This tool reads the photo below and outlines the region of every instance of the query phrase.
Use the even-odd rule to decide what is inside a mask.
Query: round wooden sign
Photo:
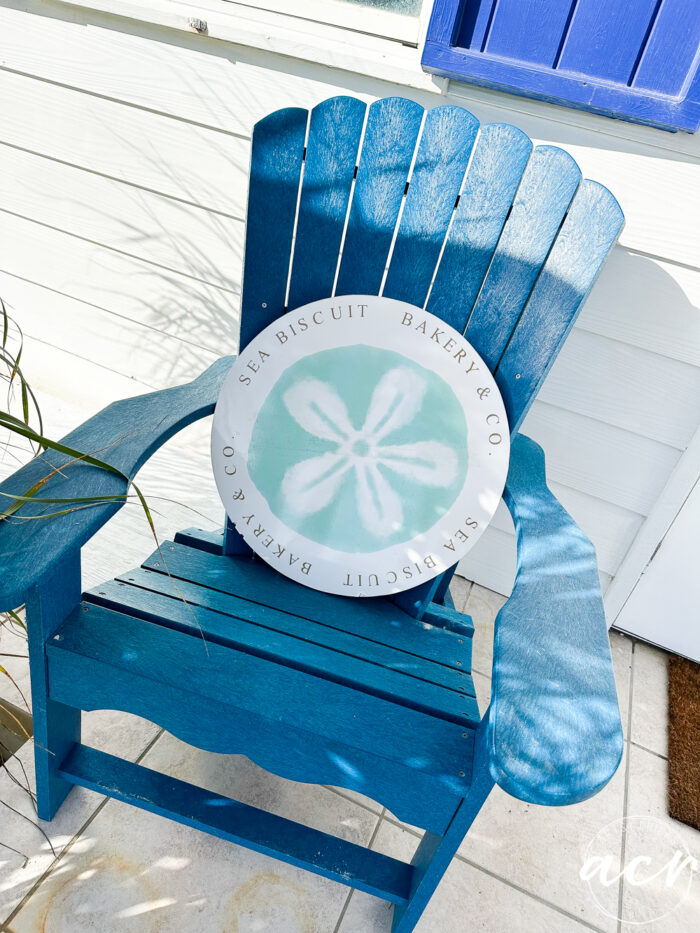
[[[228,515],[251,548],[279,572],[317,590],[352,596],[372,596],[396,593],[433,578],[463,557],[480,537],[497,508],[505,482],[509,456],[509,429],[501,395],[486,365],[463,336],[436,317],[407,303],[387,298],[356,295],[313,302],[279,318],[258,335],[238,357],[221,390],[212,425],[212,460],[216,482]]]

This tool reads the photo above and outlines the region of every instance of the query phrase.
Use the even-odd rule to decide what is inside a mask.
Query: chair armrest
[[[173,435],[189,424],[213,412],[220,388],[233,362],[234,357],[225,357],[215,363],[194,381],[184,385],[113,403],[62,439],[64,445],[110,464],[131,480],[146,460]],[[28,521],[21,517],[60,511],[68,506],[30,501],[15,515],[0,522],[0,611],[15,608],[24,602],[29,591],[40,582],[55,561],[84,544],[125,502],[111,501],[80,509],[55,517]],[[50,478],[36,495],[43,498],[122,496],[128,491],[127,479],[99,467],[80,462],[72,462]],[[45,451],[0,484],[0,492],[23,495],[55,468],[70,462],[71,458],[55,451]],[[3,506],[12,501],[3,497]]]
[[[562,805],[584,800],[599,791],[614,774],[622,756],[623,738],[608,636],[594,548],[546,486],[544,455],[540,446],[521,434],[513,440],[509,472],[504,497],[514,521],[517,535],[518,565],[513,593],[496,618],[491,703],[487,714],[490,769],[495,781],[510,794],[525,801],[547,805]]]

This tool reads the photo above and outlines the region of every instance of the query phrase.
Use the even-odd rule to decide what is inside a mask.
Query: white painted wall
[[[512,122],[538,142],[563,146],[577,159],[585,175],[610,186],[628,217],[623,235],[522,429],[545,446],[551,487],[596,545],[604,588],[617,576],[622,584],[610,587],[613,616],[631,590],[673,515],[659,532],[647,523],[672,476],[697,474],[698,451],[685,452],[699,425],[700,391],[700,137],[672,134],[431,78],[420,72],[418,49],[376,37],[323,26],[290,27],[268,12],[262,32],[252,19],[236,32],[232,4],[209,0],[197,7],[165,0],[92,0],[92,6],[127,9],[133,19],[54,0],[0,0],[0,294],[12,304],[29,340],[25,358],[29,372],[55,395],[84,392],[83,405],[95,410],[108,402],[117,376],[133,393],[176,383],[196,374],[218,355],[235,349],[250,135],[254,122],[281,105],[309,106],[337,92],[369,99],[402,93],[429,107],[448,101],[470,108],[481,121]],[[510,518],[503,507],[461,571],[482,584],[508,593],[514,573],[514,541]],[[182,30],[188,13],[197,9],[210,21],[210,35],[233,35],[252,43],[242,46]],[[73,384],[66,374],[76,370],[89,375],[87,387]],[[671,498],[679,506],[686,494],[676,481]]]

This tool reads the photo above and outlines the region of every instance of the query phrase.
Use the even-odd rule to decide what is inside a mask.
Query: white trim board
[[[606,593],[605,607],[609,625],[614,625],[625,604],[660,545],[697,481],[700,470],[700,426],[696,432],[671,475],[663,490],[628,551]]]
[[[667,650],[700,662],[700,626],[698,626],[697,607],[700,600],[700,578],[697,573],[698,543],[697,529],[700,525],[700,479],[695,485],[630,595],[617,619],[617,627],[633,636],[647,640]]]
[[[381,37],[416,46],[419,40],[421,25],[421,14],[409,15],[358,3],[347,2],[347,0],[235,0],[237,5],[251,8],[255,10],[287,15],[303,20],[337,26],[363,34]],[[423,7],[432,5],[426,0],[422,0]]]
[[[443,93],[448,80],[423,72],[420,65],[420,52],[416,45],[352,30],[342,26],[325,24],[222,0],[202,0],[196,4],[169,0],[60,0],[67,6],[78,7],[195,34],[200,32],[189,23],[203,20],[205,28],[201,35],[334,68],[367,75],[418,89]]]

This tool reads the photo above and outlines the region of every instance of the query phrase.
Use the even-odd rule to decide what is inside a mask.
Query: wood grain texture
[[[62,442],[65,446],[101,459],[132,479],[142,464],[170,437],[183,427],[213,411],[220,387],[232,363],[231,357],[220,360],[195,381],[179,387],[114,403],[65,437]],[[5,571],[0,582],[0,605],[4,609],[14,608],[24,602],[27,593],[40,584],[53,565],[65,555],[76,551],[125,503],[121,501],[101,503],[69,514],[25,523],[18,517],[4,521],[0,527],[0,555]],[[2,493],[22,495],[56,468],[61,468],[41,488],[40,496],[57,498],[125,496],[128,480],[101,468],[76,461],[64,454],[49,452],[28,463],[0,485]],[[22,514],[33,515],[56,510],[55,505],[36,502],[24,505]]]
[[[258,123],[254,129],[251,160],[240,337],[239,347],[243,348],[263,329],[284,312],[291,250],[308,113],[300,108],[290,108],[274,113]]]
[[[367,121],[336,289],[338,295],[379,293],[423,116],[423,110],[418,104],[400,97],[379,99],[369,108]]]
[[[463,725],[413,709],[354,687],[289,667],[283,661],[260,657],[202,638],[199,632],[186,632],[93,605],[79,608],[60,629],[62,639],[49,645],[51,692],[59,698],[80,691],[80,701],[73,704],[81,707],[87,686],[94,692],[89,708],[98,708],[121,682],[124,691],[122,672],[138,680],[142,686],[132,695],[123,698],[132,712],[141,707],[141,714],[203,749],[209,744],[197,738],[199,724],[190,709],[186,693],[209,702],[211,713],[201,735],[217,736],[213,750],[257,756],[254,740],[247,752],[231,730],[223,731],[223,721],[229,717],[232,724],[244,715],[259,717],[276,725],[280,737],[285,727],[292,727],[325,742],[338,740],[347,746],[399,763],[432,776],[438,786],[452,793],[462,793],[468,785],[464,763],[470,761],[471,749],[462,734],[477,725],[465,715]],[[306,780],[328,780],[308,774]],[[200,675],[191,677],[193,665]],[[325,754],[317,755],[320,767]],[[227,746],[233,735],[235,747]],[[271,770],[284,769],[282,762]],[[81,678],[86,683],[70,685]],[[420,756],[410,751],[420,747]],[[163,705],[169,694],[169,707]],[[118,641],[120,652],[113,651]]]
[[[480,354],[491,371],[495,372],[515,328],[542,266],[557,235],[562,221],[581,179],[580,169],[567,153],[553,147],[537,147],[528,163],[513,203],[512,211],[504,227],[478,298],[467,323],[465,336]],[[545,331],[537,338],[547,345],[548,336]]]
[[[427,113],[416,155],[405,205],[399,224],[387,276],[382,294],[423,307],[426,300],[444,238],[477,134],[478,122],[474,116],[461,108],[446,106],[435,108]]]
[[[492,124],[481,127],[472,158],[447,237],[444,250],[430,294],[427,309],[463,333],[500,237],[532,149],[532,143],[522,132],[507,124]]]
[[[336,97],[323,102],[311,110],[289,290],[288,307],[294,309],[313,301],[328,297],[332,294],[366,109],[364,103],[353,97]]]
[[[593,547],[546,487],[543,450],[520,434],[514,439],[505,495],[518,535],[518,569],[513,593],[496,618],[491,705],[487,714],[491,773],[498,784],[519,799],[546,805],[570,804],[590,797],[603,787],[616,771],[622,754],[623,740],[612,663]]]
[[[524,308],[516,328],[495,364],[494,375],[501,391],[512,431],[516,430],[545,379],[584,302],[598,275],[604,259],[616,241],[624,221],[622,210],[608,189],[587,179],[581,185]]]

